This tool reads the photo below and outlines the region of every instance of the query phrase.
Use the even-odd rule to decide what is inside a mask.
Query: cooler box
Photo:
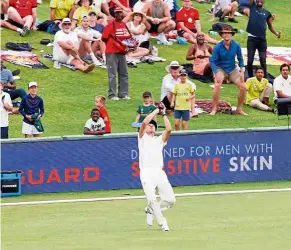
[[[20,196],[21,194],[21,171],[17,170],[15,171],[1,171],[1,197],[7,197],[16,196]]]

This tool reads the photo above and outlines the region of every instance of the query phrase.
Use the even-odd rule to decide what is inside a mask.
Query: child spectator
[[[9,94],[4,92],[3,90],[4,86],[4,82],[1,81],[0,86],[0,96],[1,100],[0,101],[0,111],[1,117],[0,121],[1,127],[1,139],[8,139],[9,120],[8,119],[8,112],[12,112],[13,110],[12,102]]]
[[[102,135],[106,133],[105,128],[105,124],[103,120],[100,116],[100,113],[98,108],[94,108],[91,112],[91,117],[86,123],[84,129],[84,135]]]
[[[102,96],[96,96],[95,99],[95,104],[97,108],[98,108],[100,113],[100,117],[104,120],[105,124],[105,129],[106,133],[111,133],[111,127],[110,118],[108,113],[104,105],[105,105],[106,97]]]
[[[180,120],[182,117],[182,129],[187,131],[188,127],[187,121],[191,118],[190,117],[191,101],[194,97],[194,93],[195,91],[192,85],[188,83],[187,82],[187,71],[184,69],[182,69],[179,74],[180,76],[180,82],[177,83],[174,87],[173,93],[173,97],[171,103],[171,107],[175,109],[174,113],[175,117],[175,130],[180,130]]]
[[[137,111],[137,116],[135,122],[138,123],[142,123],[146,116],[153,112],[155,109],[156,111],[156,105],[155,107],[152,103],[152,96],[150,92],[148,91],[147,91],[143,93],[143,104],[140,104]]]
[[[25,138],[35,137],[39,137],[42,132],[37,130],[35,126],[35,122],[38,122],[43,115],[44,113],[44,104],[42,98],[37,95],[38,91],[38,84],[35,82],[30,82],[28,85],[28,90],[29,94],[25,96],[22,100],[20,104],[19,111],[22,115],[24,117],[23,122],[22,128],[22,132],[25,136]]]

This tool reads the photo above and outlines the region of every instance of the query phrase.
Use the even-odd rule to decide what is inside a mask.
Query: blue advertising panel
[[[20,142],[2,144],[2,170],[22,170],[22,193],[62,192],[70,191],[134,188],[140,188],[138,161],[137,136],[120,138],[107,138],[95,140],[74,140],[40,141],[26,143]],[[172,135],[164,150],[164,168],[173,186],[221,183],[285,180],[291,180],[291,130],[281,131],[240,132],[224,133]]]

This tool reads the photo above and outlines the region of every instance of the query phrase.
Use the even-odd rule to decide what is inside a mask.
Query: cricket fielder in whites
[[[145,208],[147,224],[152,227],[154,218],[161,227],[163,231],[169,231],[167,221],[162,212],[173,206],[176,200],[172,187],[163,168],[164,165],[163,160],[163,148],[166,144],[170,136],[171,130],[171,125],[166,115],[166,111],[165,107],[162,103],[158,103],[158,108],[148,115],[141,124],[138,137],[139,157],[140,179],[149,205]],[[157,128],[157,124],[154,118],[158,114],[162,115],[165,127],[165,131],[159,136],[155,136]],[[156,189],[158,190],[160,197],[160,202],[157,201],[156,193]]]

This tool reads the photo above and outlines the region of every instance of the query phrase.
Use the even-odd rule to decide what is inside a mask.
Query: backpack
[[[216,23],[212,25],[212,31],[214,31],[218,32],[224,28],[225,27],[230,27],[231,29],[232,30],[237,33],[238,31],[238,29],[234,29],[231,25],[223,23]]]
[[[11,49],[9,50],[22,51],[32,51],[32,47],[30,43],[17,43],[7,42],[6,44],[6,48]]]
[[[60,30],[58,22],[57,25],[54,21],[50,20],[47,20],[41,23],[37,26],[38,30],[47,32],[52,34],[56,34],[56,32]]]

